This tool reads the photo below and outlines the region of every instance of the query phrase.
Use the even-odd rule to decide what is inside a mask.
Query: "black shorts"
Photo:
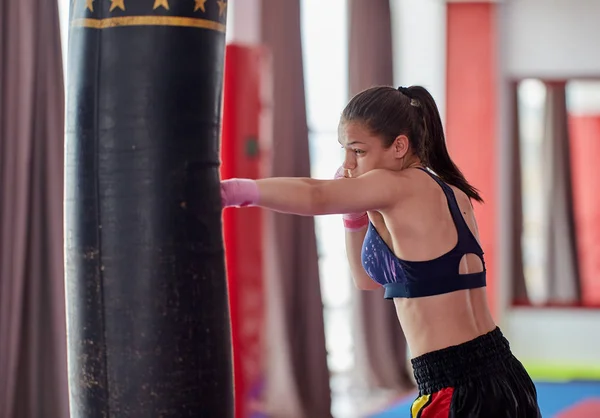
[[[475,339],[462,344],[427,353],[411,360],[420,395],[411,406],[411,418],[417,418],[541,418],[537,400],[537,394],[534,384],[522,365],[512,354],[508,342],[500,330],[496,329]]]

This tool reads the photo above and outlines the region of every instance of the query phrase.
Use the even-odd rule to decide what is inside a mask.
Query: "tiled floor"
[[[590,382],[566,382],[558,383],[536,382],[538,394],[538,400],[543,418],[600,418],[600,382]],[[407,416],[412,397],[406,397],[395,402],[386,408],[382,409],[379,413],[370,415],[370,418],[393,418]],[[364,414],[361,418],[365,418]]]

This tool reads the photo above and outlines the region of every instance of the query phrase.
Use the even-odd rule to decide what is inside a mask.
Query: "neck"
[[[422,163],[421,163],[420,159],[417,158],[413,156],[412,156],[408,158],[407,158],[403,164],[402,170],[403,169],[405,169],[419,167],[423,167]]]

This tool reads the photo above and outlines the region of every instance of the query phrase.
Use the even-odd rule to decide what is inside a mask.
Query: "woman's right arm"
[[[342,215],[345,229],[345,236],[346,252],[352,277],[356,287],[361,290],[375,290],[381,286],[368,276],[362,265],[362,248],[369,222],[368,214],[365,212],[363,213]],[[337,179],[345,177],[343,168],[340,167],[333,178]]]

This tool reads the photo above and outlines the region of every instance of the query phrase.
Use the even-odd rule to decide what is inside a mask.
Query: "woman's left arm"
[[[403,177],[396,172],[387,170],[373,170],[361,176],[353,179],[319,180],[304,178],[270,178],[253,181],[249,180],[243,180],[243,186],[235,179],[222,181],[221,187],[224,205],[255,205],[270,209],[275,211],[306,216],[363,212],[371,210],[384,210],[393,204],[399,197],[398,192],[402,190],[401,182]],[[245,195],[240,198],[240,193]]]

